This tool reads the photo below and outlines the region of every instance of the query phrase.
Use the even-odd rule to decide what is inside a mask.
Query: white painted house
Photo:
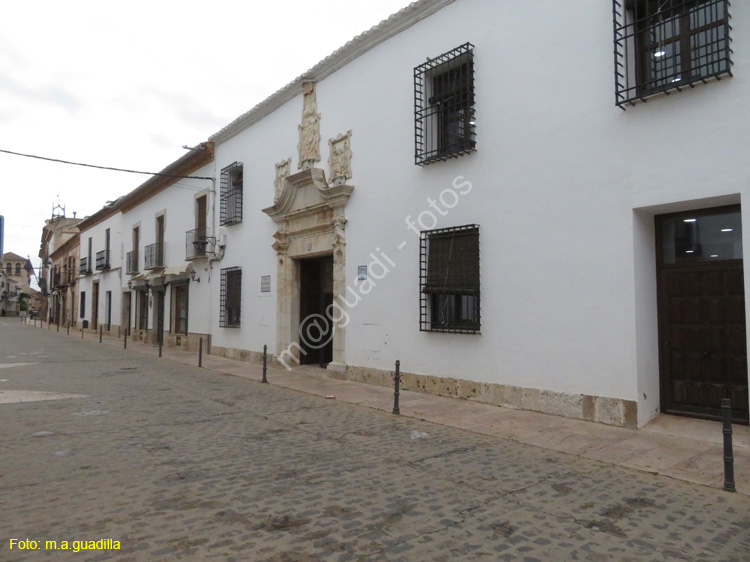
[[[122,214],[118,208],[117,201],[113,201],[93,215],[84,219],[79,225],[79,281],[78,316],[83,328],[95,331],[102,331],[108,333],[120,333],[120,316],[121,290],[123,270],[122,265]]]
[[[213,309],[209,304],[209,284],[211,280],[211,265],[221,253],[214,224],[211,220],[211,210],[215,203],[214,190],[213,144],[204,142],[117,201],[117,208],[122,213],[123,245],[123,274],[121,282],[123,324],[134,339],[197,350],[200,337],[208,338],[210,317]]]
[[[214,353],[255,358],[265,344],[284,364],[322,363],[336,376],[387,384],[398,359],[408,387],[618,425],[642,426],[659,412],[715,417],[722,398],[731,398],[737,419],[748,419],[746,311],[742,224],[749,211],[742,200],[750,195],[750,170],[746,163],[750,134],[750,3],[721,0],[629,0],[526,3],[508,0],[421,0],[352,41],[214,135],[218,201],[213,217],[227,241],[223,257],[213,265],[207,320]]]

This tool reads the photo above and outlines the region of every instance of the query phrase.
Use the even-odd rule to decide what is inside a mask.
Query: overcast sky
[[[136,0],[125,2],[39,0],[4,2],[0,38],[0,149],[92,164],[156,172],[186,153],[181,146],[200,143],[348,41],[408,4],[410,0],[372,0],[364,3],[347,0],[202,1]],[[0,153],[0,214],[5,217],[5,250],[31,257],[36,268],[42,228],[59,196],[68,216],[87,216],[141,184],[148,176],[103,171],[48,162]]]

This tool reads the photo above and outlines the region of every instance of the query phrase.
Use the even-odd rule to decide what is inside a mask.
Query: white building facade
[[[196,350],[202,337],[207,348],[210,344],[209,324],[210,320],[209,291],[213,264],[220,252],[215,225],[210,221],[212,208],[215,203],[213,148],[212,143],[203,143],[133,191],[119,200],[117,205],[122,214],[123,236],[123,275],[119,289],[123,292],[121,314],[129,335],[137,340]]]
[[[737,419],[747,421],[747,337],[742,225],[747,212],[741,201],[750,194],[750,172],[744,162],[750,134],[746,102],[750,93],[750,5],[722,0],[650,2],[545,2],[543,10],[508,1],[419,1],[357,38],[213,136],[219,203],[213,216],[226,240],[225,253],[213,269],[208,322],[214,353],[255,358],[265,344],[284,364],[321,363],[337,376],[389,385],[395,360],[400,360],[406,387],[617,425],[640,427],[659,412],[716,418],[721,398],[731,398]]]
[[[120,334],[121,329],[120,318],[123,252],[122,243],[122,214],[117,207],[117,202],[113,202],[79,224],[79,250],[78,317],[84,329]]]

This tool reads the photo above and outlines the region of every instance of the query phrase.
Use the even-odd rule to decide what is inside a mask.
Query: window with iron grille
[[[241,324],[241,302],[242,272],[240,267],[222,268],[221,273],[220,302],[220,326],[225,327],[238,328]]]
[[[474,334],[480,331],[480,286],[479,263],[479,225],[465,225],[461,226],[422,232],[420,236],[420,330],[441,332]]]
[[[622,108],[657,93],[676,91],[725,76],[731,76],[730,24],[730,0],[613,0],[615,59],[616,104]]]
[[[467,43],[419,66],[414,69],[415,107],[415,164],[422,165],[459,156],[475,151],[475,118],[474,95],[473,46]]]
[[[85,318],[86,304],[86,293],[87,292],[83,291],[80,294],[80,318]]]
[[[220,225],[230,225],[238,223],[242,221],[243,200],[243,164],[235,162],[221,170],[220,193]]]

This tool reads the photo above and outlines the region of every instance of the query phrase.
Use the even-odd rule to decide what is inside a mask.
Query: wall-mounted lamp
[[[197,278],[196,280],[196,271],[194,270],[193,269],[190,273],[191,280],[195,282],[200,282],[200,278]]]
[[[128,288],[131,290],[132,290],[133,283],[132,280],[129,280],[127,283]]]

